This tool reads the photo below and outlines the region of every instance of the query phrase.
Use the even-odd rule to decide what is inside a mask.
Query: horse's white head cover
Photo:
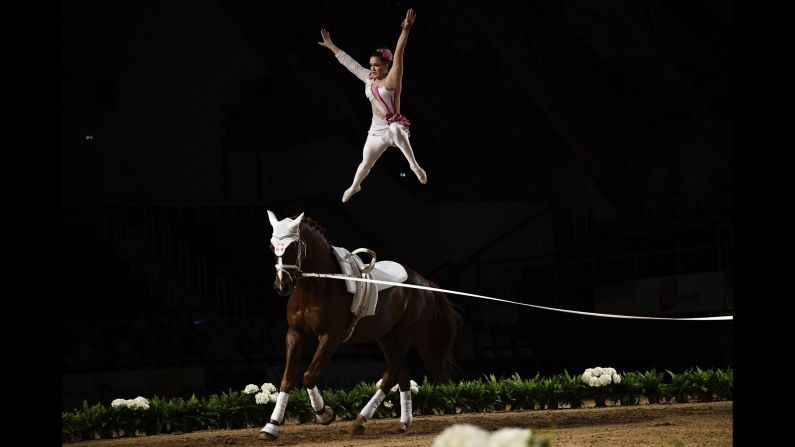
[[[302,213],[295,219],[286,218],[279,222],[274,213],[268,210],[268,217],[273,230],[272,237],[270,241],[274,248],[274,252],[276,256],[282,256],[289,245],[294,242],[299,240],[299,225],[305,213]]]

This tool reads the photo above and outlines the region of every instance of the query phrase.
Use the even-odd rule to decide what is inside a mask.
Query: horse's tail
[[[433,317],[425,331],[415,342],[415,346],[419,355],[429,372],[433,381],[437,383],[443,383],[448,382],[455,371],[454,352],[455,342],[460,331],[463,320],[460,313],[454,304],[450,302],[444,293],[433,290]]]

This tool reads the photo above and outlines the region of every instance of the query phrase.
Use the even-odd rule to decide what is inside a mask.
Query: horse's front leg
[[[327,425],[334,421],[335,414],[332,408],[325,406],[323,400],[317,387],[317,382],[320,374],[320,370],[327,364],[340,345],[342,340],[338,337],[333,337],[326,334],[318,337],[318,346],[312,360],[303,377],[303,383],[308,392],[311,404],[316,414],[316,420],[322,424]]]
[[[258,439],[269,440],[275,439],[279,436],[278,427],[283,421],[289,393],[293,386],[293,379],[299,367],[305,338],[301,333],[291,327],[286,334],[286,361],[285,368],[280,385],[280,391],[269,423],[262,428]]]

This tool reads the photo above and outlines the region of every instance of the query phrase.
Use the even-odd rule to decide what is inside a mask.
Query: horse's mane
[[[320,224],[313,219],[305,215],[301,222],[302,225],[305,224],[311,229],[315,231],[324,241],[330,248],[332,245],[328,233]],[[299,216],[297,215],[291,217],[291,219],[295,219]]]

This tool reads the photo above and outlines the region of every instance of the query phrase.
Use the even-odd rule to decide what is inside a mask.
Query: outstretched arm
[[[393,64],[386,80],[386,84],[397,87],[399,86],[402,80],[403,70],[403,59],[404,51],[407,41],[410,27],[412,26],[415,19],[415,15],[412,8],[407,11],[406,17],[402,24],[402,30],[396,46],[393,58]]]
[[[323,40],[322,42],[318,42],[318,44],[327,48],[332,51],[339,62],[358,78],[364,82],[368,81],[369,71],[367,68],[363,67],[354,60],[346,53],[339,48],[331,41],[330,34],[326,29],[321,29],[321,36]]]

